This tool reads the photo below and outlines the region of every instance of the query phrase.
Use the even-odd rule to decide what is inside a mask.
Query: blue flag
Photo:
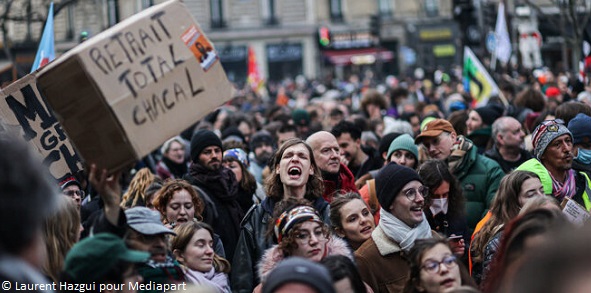
[[[33,65],[31,71],[32,72],[45,65],[51,61],[55,59],[54,38],[54,27],[53,2],[51,2],[47,19],[46,23],[36,57]]]

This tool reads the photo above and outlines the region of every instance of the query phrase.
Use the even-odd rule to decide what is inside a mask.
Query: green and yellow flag
[[[474,101],[472,106],[475,107],[486,104],[490,96],[500,94],[500,90],[496,83],[469,47],[464,47],[464,56],[463,77],[465,90],[470,93]]]

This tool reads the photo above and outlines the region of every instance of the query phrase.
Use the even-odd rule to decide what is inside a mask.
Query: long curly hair
[[[419,166],[418,173],[424,183],[429,189],[431,193],[438,188],[443,182],[449,182],[449,196],[448,198],[449,206],[448,212],[451,217],[465,215],[465,198],[461,189],[458,181],[450,171],[446,163],[441,160],[428,160]],[[431,203],[429,202],[424,208],[425,210],[429,209]]]
[[[172,198],[175,193],[181,190],[186,190],[190,195],[194,206],[195,212],[194,218],[202,220],[202,215],[204,208],[204,204],[196,189],[190,184],[186,181],[181,179],[168,179],[155,195],[153,200],[154,208],[160,212],[163,222],[166,223],[167,222],[166,213],[166,208],[168,203]]]
[[[127,190],[124,194],[120,206],[123,208],[129,208],[137,206],[145,206],[145,192],[148,187],[153,183],[156,177],[150,170],[149,168],[141,168],[133,177]]]
[[[504,225],[510,221],[518,215],[520,210],[519,199],[519,195],[523,182],[528,179],[533,178],[540,178],[537,174],[527,171],[516,170],[504,177],[501,181],[494,199],[493,199],[490,210],[492,216],[484,225],[480,231],[475,235],[470,248],[474,262],[483,262],[482,258],[484,254],[484,250],[488,242],[495,234],[503,229]]]
[[[62,196],[59,200],[59,207],[57,212],[46,220],[44,226],[43,230],[47,254],[47,259],[42,268],[44,274],[50,278],[56,283],[59,279],[59,275],[63,268],[65,258],[67,253],[79,239],[80,233],[80,215],[76,204],[72,199]]]
[[[308,151],[312,168],[314,169],[314,174],[309,176],[306,186],[306,195],[303,197],[313,202],[318,198],[322,196],[324,188],[320,170],[315,161],[311,147],[304,141],[298,138],[291,138],[285,142],[276,152],[271,162],[271,171],[269,176],[265,180],[265,190],[269,198],[279,201],[284,197],[283,183],[282,183],[279,175],[275,171],[279,166],[279,164],[283,155],[287,149],[298,144],[304,145]]]
[[[175,256],[180,253],[184,252],[187,247],[188,247],[193,236],[198,230],[204,229],[208,231],[213,239],[214,237],[214,233],[212,227],[207,224],[203,222],[199,222],[194,220],[177,226],[173,229],[177,236],[173,236],[170,240],[170,246]],[[214,267],[216,272],[230,273],[231,267],[229,261],[214,253],[213,262]],[[182,264],[186,266],[188,264]]]

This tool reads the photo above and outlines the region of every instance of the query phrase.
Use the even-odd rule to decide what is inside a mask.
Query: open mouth
[[[368,227],[364,227],[361,231],[362,234],[366,234],[366,233],[371,231],[372,229],[372,227],[370,226],[366,226]]]
[[[443,282],[439,283],[442,285],[441,286],[445,287],[449,287],[454,285],[455,281],[453,278],[449,278],[445,279]]]
[[[288,175],[298,177],[300,176],[302,172],[300,168],[298,167],[290,167],[288,171]]]
[[[152,253],[151,255],[151,259],[156,262],[165,262],[166,260],[166,254],[164,253]]]
[[[415,206],[417,207],[412,207],[410,210],[413,212],[418,213],[422,213],[423,209],[423,207],[421,206]]]
[[[184,218],[179,218],[178,220],[177,218],[177,223],[184,223],[188,222],[188,219]]]

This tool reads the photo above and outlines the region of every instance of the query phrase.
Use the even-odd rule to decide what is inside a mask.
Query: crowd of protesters
[[[56,292],[148,292],[206,290],[201,292],[537,292],[580,292],[589,286],[586,277],[591,268],[587,246],[591,225],[586,223],[591,205],[591,89],[563,74],[544,71],[541,76],[503,76],[498,95],[473,98],[455,76],[436,74],[440,78],[400,79],[390,76],[378,81],[374,75],[352,76],[347,81],[294,79],[270,84],[257,92],[247,86],[232,100],[168,141],[129,170],[109,174],[90,161],[84,171],[55,183],[29,146],[3,128],[0,137],[0,218],[3,236],[0,241],[0,276],[5,291]]]

